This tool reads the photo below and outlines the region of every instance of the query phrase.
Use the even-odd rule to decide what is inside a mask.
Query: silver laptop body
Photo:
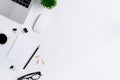
[[[23,24],[28,14],[33,2],[33,0],[30,2],[29,6],[25,4],[22,2],[17,3],[17,0],[0,0],[0,14],[18,23]],[[26,1],[28,0],[24,0],[22,1]]]

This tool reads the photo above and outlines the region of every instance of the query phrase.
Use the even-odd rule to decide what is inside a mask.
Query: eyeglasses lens
[[[40,78],[40,75],[37,74],[37,75],[32,76],[32,79],[35,80],[36,80]]]

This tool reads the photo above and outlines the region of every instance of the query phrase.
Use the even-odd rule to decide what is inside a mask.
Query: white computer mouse
[[[48,25],[50,21],[49,16],[41,14],[36,18],[36,19],[34,23],[32,28],[34,32],[39,33],[44,33],[45,32]]]

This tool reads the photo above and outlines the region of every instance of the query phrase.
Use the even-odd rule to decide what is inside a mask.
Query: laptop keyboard
[[[19,4],[20,5],[24,6],[24,7],[28,8],[31,2],[31,0],[11,0]]]

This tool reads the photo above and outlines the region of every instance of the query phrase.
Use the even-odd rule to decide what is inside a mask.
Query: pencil
[[[38,50],[40,46],[40,44],[33,53],[32,55],[27,62],[23,68],[24,69],[25,69],[33,57]]]

